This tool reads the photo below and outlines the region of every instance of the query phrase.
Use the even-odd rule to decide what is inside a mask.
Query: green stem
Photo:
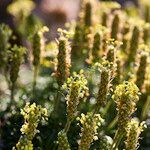
[[[14,102],[14,95],[15,83],[13,83],[12,82],[11,87],[10,91],[11,90],[10,100],[10,104],[13,104]]]
[[[60,94],[59,90],[60,92],[60,88],[59,86],[57,94],[56,99],[54,102],[54,106],[53,113],[55,114],[57,111],[59,107],[60,99],[61,98]]]
[[[114,137],[112,145],[110,149],[111,150],[116,150],[117,148],[120,143],[121,139],[122,139],[124,134],[122,134],[124,133],[120,131],[119,133],[119,130],[117,130]]]
[[[110,124],[109,123],[108,130],[110,130],[116,125],[118,118],[118,116],[116,116]]]
[[[72,122],[68,119],[67,118],[67,122],[65,126],[64,131],[67,133],[70,127],[71,123]]]
[[[33,82],[33,98],[35,96],[36,86],[38,73],[38,66],[35,66],[34,69]]]
[[[103,118],[107,113],[112,103],[112,98],[106,105],[102,113]]]
[[[150,96],[148,96],[146,101],[144,105],[142,110],[141,119],[144,120],[147,114],[148,110],[150,107]]]

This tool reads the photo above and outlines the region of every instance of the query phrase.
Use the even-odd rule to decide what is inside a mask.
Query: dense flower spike
[[[103,66],[101,73],[101,77],[100,81],[98,94],[97,97],[97,106],[99,106],[99,108],[103,106],[107,103],[107,99],[106,101],[107,97],[108,91],[110,79],[110,70],[108,68],[104,67]]]
[[[13,83],[15,83],[18,77],[19,69],[20,66],[22,62],[24,53],[25,53],[25,48],[23,47],[18,47],[17,45],[13,45],[15,46],[13,47],[9,50],[8,51],[8,61],[9,65],[8,66],[10,73],[10,81]]]
[[[128,22],[125,22],[124,25],[122,35],[122,43],[121,47],[124,52],[127,53],[127,51],[126,51],[128,47],[129,41],[129,36],[130,26]]]
[[[88,150],[90,147],[90,145],[93,141],[94,140],[98,139],[97,138],[97,130],[100,125],[101,127],[101,125],[103,121],[103,120],[100,116],[99,114],[94,114],[94,115],[91,113],[87,113],[86,115],[82,114],[81,113],[81,118],[79,119],[82,126],[81,131],[81,135],[80,133],[81,139],[81,141],[80,141],[78,150]]]
[[[78,22],[75,28],[75,31],[72,44],[71,47],[71,57],[74,58],[79,57],[82,53],[82,46],[81,48],[82,44],[81,46],[82,42],[82,29],[80,24]]]
[[[100,34],[97,32],[94,36],[94,38],[92,50],[92,60],[95,62],[99,60],[100,58],[100,53],[101,39]]]
[[[144,17],[145,21],[148,22],[150,21],[150,8],[149,4],[145,4],[145,8]]]
[[[59,132],[58,135],[58,142],[59,146],[58,144],[58,150],[70,150],[70,147],[66,133],[67,132],[64,132],[63,130]]]
[[[120,83],[121,81],[122,76],[121,73],[121,62],[118,58],[116,61],[117,68],[116,66],[115,76],[113,80],[113,83],[116,85]]]
[[[125,142],[125,150],[137,150],[137,149],[139,145],[138,141],[139,139],[139,137],[141,133],[144,129],[146,126],[144,122],[140,123],[139,122],[137,119],[132,119],[131,122],[128,123],[127,130],[127,138]]]
[[[146,71],[147,63],[147,58],[148,56],[146,52],[144,54],[144,51],[141,55],[140,62],[137,72],[136,77],[136,84],[140,90],[141,90],[144,83]]]
[[[133,30],[131,41],[130,40],[129,54],[127,62],[127,66],[128,65],[132,62],[134,62],[135,58],[135,56],[137,52],[138,47],[140,38],[140,31],[138,27],[136,25]]]
[[[92,25],[92,17],[91,19],[92,11],[92,7],[90,2],[87,2],[85,5],[85,9],[84,18],[84,22],[85,26],[87,26],[88,27]]]
[[[44,43],[43,34],[46,32],[48,32],[48,29],[45,25],[44,27],[39,30],[39,31],[34,34],[32,43],[33,51],[33,65],[36,67],[38,67],[40,63],[41,53],[41,52],[44,48]]]
[[[3,24],[1,24],[0,27],[0,57],[1,59],[0,64],[0,68],[4,66],[3,65],[7,62],[6,61],[7,52],[6,52],[9,46],[8,40],[9,41],[11,34],[12,36],[12,31],[11,30],[7,25]]]
[[[145,44],[148,44],[150,37],[149,39],[150,35],[150,24],[148,23],[147,22],[144,26],[143,31],[143,39]]]
[[[136,109],[136,103],[137,103],[139,99],[138,94],[139,96],[139,90],[137,86],[134,83],[130,82],[126,82],[128,81],[124,82],[122,82],[124,83],[117,86],[115,92],[114,90],[114,94],[113,97],[117,105],[118,117],[118,130],[122,132],[125,132],[125,130],[127,126],[128,123],[130,122],[131,116],[135,111]]]
[[[107,24],[108,20],[108,13],[104,11],[102,15],[102,21],[101,22],[102,26],[103,26],[107,27],[108,23]]]
[[[57,56],[58,62],[57,67],[57,71],[56,73],[58,84],[61,85],[64,83],[69,76],[70,72],[69,70],[70,68],[70,64],[68,48],[69,48],[68,46],[68,42],[67,38],[63,37],[60,37],[59,42],[58,49],[59,51]]]
[[[68,78],[67,82],[68,83],[63,85],[63,88],[68,90],[68,93],[66,97],[67,103],[67,112],[68,120],[71,121],[76,117],[77,109],[78,104],[79,106],[80,99],[84,98],[84,97],[88,96],[88,92],[87,81],[84,75],[82,69],[79,74],[75,73],[74,73],[72,77]]]
[[[28,140],[26,136],[24,135],[20,137],[19,141],[16,145],[16,147],[13,147],[12,150],[33,150],[33,146],[32,141]]]
[[[119,21],[119,15],[117,14],[115,14],[112,24],[111,31],[112,29],[111,34],[111,38],[115,39],[116,41],[118,38],[119,24],[120,19]]]
[[[37,127],[40,121],[43,120],[47,120],[47,109],[45,108],[43,108],[39,105],[35,106],[37,105],[34,103],[33,104],[27,103],[23,109],[21,111],[22,116],[23,114],[24,120],[24,124],[23,124],[21,129],[22,135],[17,144],[16,143],[16,147],[17,149],[15,150],[20,150],[20,145],[23,150],[27,150],[24,148],[28,147],[26,148],[31,148],[31,150],[33,149],[32,140],[36,134],[37,132],[38,134],[39,130],[37,130]],[[25,145],[28,144],[30,145]],[[26,142],[23,142],[24,141]]]

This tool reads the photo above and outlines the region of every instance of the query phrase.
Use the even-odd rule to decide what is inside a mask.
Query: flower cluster
[[[20,146],[21,148],[21,149],[25,150],[26,146],[28,149],[30,146],[30,150],[32,150],[33,149],[32,140],[36,134],[37,132],[38,134],[39,130],[37,130],[37,127],[40,121],[43,120],[47,120],[47,109],[45,108],[43,108],[39,105],[35,106],[37,105],[34,103],[33,104],[27,103],[25,107],[21,110],[21,114],[23,115],[24,119],[24,124],[23,124],[21,129],[19,130],[22,132],[22,136],[21,137],[16,145],[16,150],[20,150]]]
[[[148,56],[146,52],[141,54],[140,63],[137,71],[136,80],[136,84],[141,91],[145,78],[147,64],[147,58]]]
[[[36,67],[38,67],[39,63],[40,65],[40,60],[41,52],[44,48],[44,43],[43,34],[46,32],[48,32],[48,29],[45,25],[44,27],[39,30],[39,31],[34,34],[32,43],[33,53],[33,65]]]
[[[138,94],[139,96],[139,90],[137,86],[134,83],[130,82],[126,82],[128,81],[124,82],[122,82],[124,83],[117,86],[115,92],[114,90],[114,94],[113,97],[117,105],[118,117],[118,127],[120,131],[124,132],[126,128],[128,123],[130,122],[131,116],[136,109],[136,104],[139,99]]]
[[[118,38],[119,24],[120,22],[119,15],[116,13],[113,20],[112,24],[112,28],[110,29],[112,29],[111,34],[111,38],[115,39],[116,41]]]
[[[132,37],[130,41],[130,44],[129,51],[130,49],[129,54],[127,62],[127,65],[130,65],[131,62],[134,62],[136,53],[137,53],[137,51],[140,39],[140,31],[139,27],[135,26],[133,30]]]
[[[58,150],[70,150],[70,147],[66,133],[67,132],[64,132],[63,130],[59,132],[58,135],[58,141],[59,145],[58,146]]]
[[[145,122],[139,123],[139,122],[138,120],[133,118],[131,121],[131,122],[128,123],[127,132],[127,138],[125,142],[125,150],[136,150],[138,148],[139,144],[138,142],[139,138],[139,137],[141,133],[144,129],[146,127]]]
[[[58,84],[61,85],[65,82],[68,77],[70,73],[70,61],[68,49],[68,41],[66,37],[62,36],[61,38],[60,36],[58,48],[59,51],[57,57],[58,62],[57,63],[57,69],[56,73]]]
[[[71,47],[71,58],[79,57],[82,53],[82,47],[81,49],[82,44],[81,46],[82,40],[82,28],[80,24],[78,23],[77,23],[75,28],[73,40]]]
[[[99,106],[99,109],[100,107],[105,105],[107,101],[106,100],[108,92],[109,85],[110,79],[110,71],[107,67],[103,67],[101,71],[101,77],[100,81],[98,94],[97,97],[97,106]]]
[[[96,140],[97,138],[97,130],[100,125],[101,127],[101,125],[103,121],[103,120],[99,114],[88,113],[85,115],[86,114],[81,114],[81,118],[76,118],[79,119],[82,126],[81,131],[81,135],[80,133],[81,139],[81,140],[79,144],[79,148],[77,149],[82,150],[88,150],[90,148],[90,144],[94,141],[92,140]]]
[[[84,97],[88,96],[89,93],[88,92],[87,81],[83,73],[83,70],[81,70],[78,74],[74,72],[72,77],[71,77],[67,79],[67,84],[66,82],[63,86],[63,88],[67,90],[68,93],[66,97],[67,103],[67,115],[69,120],[71,120],[75,118],[76,117],[77,109],[78,104],[79,106],[80,99],[84,98]]]
[[[91,19],[92,11],[92,7],[90,2],[87,2],[85,5],[85,9],[84,20],[85,26],[89,27],[90,26],[92,25],[92,17]]]
[[[15,83],[17,79],[19,71],[19,68],[22,62],[24,53],[25,53],[25,48],[23,47],[18,47],[17,45],[13,45],[15,46],[13,47],[9,50],[8,51],[8,66],[10,73],[10,81],[13,83]]]
[[[0,27],[0,36],[1,40],[0,49],[0,56],[1,60],[0,63],[0,67],[1,67],[5,64],[6,58],[6,50],[8,49],[9,45],[9,43],[8,42],[12,34],[12,32],[10,28],[8,28],[10,27],[4,24],[1,24]]]
[[[19,141],[16,145],[16,147],[13,147],[12,150],[33,150],[33,146],[32,141],[27,139],[26,135],[24,135],[20,137]]]
[[[92,50],[92,58],[93,62],[98,61],[100,57],[100,53],[99,55],[100,51],[100,47],[101,41],[100,33],[97,32],[94,36],[94,38]]]

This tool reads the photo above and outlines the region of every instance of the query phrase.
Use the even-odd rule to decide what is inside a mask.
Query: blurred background
[[[58,27],[64,27],[64,24],[69,21],[77,19],[80,5],[80,0],[33,0],[34,4],[35,4],[31,14],[27,18],[31,20],[29,21],[37,20],[35,21],[39,20],[45,25],[49,27],[50,29],[49,39],[53,39],[57,36],[56,32]],[[10,12],[8,9],[9,7],[15,0],[0,0],[0,23],[4,23],[9,24],[9,25],[14,31],[15,33],[17,26],[14,17]],[[115,0],[119,3],[120,3],[123,8],[132,6],[139,7],[139,4],[138,0]],[[19,8],[24,7],[22,3],[22,6],[18,6],[21,7]],[[18,8],[16,7],[16,9],[20,9]]]

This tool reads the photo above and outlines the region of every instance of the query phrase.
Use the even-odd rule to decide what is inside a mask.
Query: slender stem
[[[121,135],[119,136],[114,148],[114,150],[116,150],[118,147],[123,137],[123,134],[119,134]]]
[[[59,90],[60,92],[60,88],[59,86],[57,94],[56,99],[54,102],[54,108],[53,113],[56,113],[58,109],[61,96],[60,98],[60,95]]]
[[[15,84],[14,81],[11,85],[11,90],[10,88],[11,92],[10,99],[10,104],[13,104],[14,102],[14,94]]]
[[[116,125],[118,118],[118,116],[116,116],[110,124],[109,123],[108,130],[110,130]]]
[[[147,96],[147,99],[144,105],[142,110],[141,119],[144,120],[147,114],[148,110],[150,107],[150,96]]]
[[[106,105],[102,113],[102,116],[105,116],[107,113],[112,103],[112,100],[110,100]]]
[[[70,127],[71,123],[72,122],[68,119],[67,118],[67,122],[65,126],[64,131],[67,133]]]
[[[37,80],[38,72],[38,66],[35,66],[34,69],[33,82],[33,98],[35,96],[35,92]]]
[[[113,142],[111,146],[110,150],[116,150],[118,146],[120,143],[121,139],[122,139],[124,134],[122,133],[124,132],[122,132],[118,130],[117,130],[114,137]]]

